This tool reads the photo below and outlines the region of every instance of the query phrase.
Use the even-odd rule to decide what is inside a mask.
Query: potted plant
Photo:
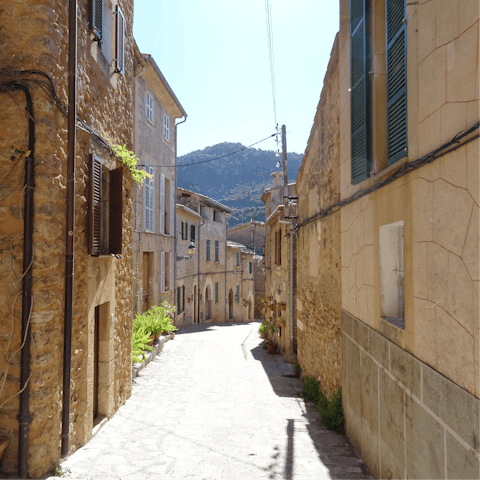
[[[267,332],[266,328],[266,324],[262,322],[262,323],[259,328],[260,337],[263,339],[266,337]]]
[[[275,343],[273,341],[269,340],[266,341],[267,349],[269,354],[275,354],[276,352],[277,347]]]

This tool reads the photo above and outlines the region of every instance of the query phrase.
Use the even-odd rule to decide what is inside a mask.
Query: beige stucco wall
[[[319,379],[322,392],[330,397],[341,385],[341,300],[340,211],[322,219],[318,219],[303,225],[299,228],[297,247],[297,314],[298,360],[304,374]],[[334,43],[317,111],[303,160],[297,177],[296,186],[300,219],[307,219],[339,200],[340,185],[339,138],[339,69],[338,36]]]
[[[32,342],[31,349],[30,410],[28,467],[31,478],[41,476],[59,461],[61,423],[65,250],[65,212],[67,128],[66,119],[40,87],[27,79],[46,81],[42,76],[22,74],[31,87],[36,121],[34,214],[33,303],[31,320]],[[123,258],[92,258],[87,253],[87,200],[89,153],[98,151],[109,168],[122,166],[92,137],[77,128],[75,262],[72,355],[72,381],[70,438],[71,452],[83,444],[91,437],[93,388],[92,377],[92,338],[89,332],[92,322],[92,309],[101,302],[109,305],[108,329],[100,335],[105,343],[100,350],[100,413],[111,414],[129,397],[131,386],[131,288],[133,197],[133,181],[124,168],[123,215]],[[21,186],[24,161],[14,150],[26,150],[25,95],[18,93],[0,95],[0,107],[3,112],[0,131],[0,175],[5,181],[0,190],[0,198],[10,195],[0,202],[0,229],[2,241],[0,260],[0,370],[3,374],[10,354],[20,347],[21,282],[17,282],[22,273],[23,192]],[[108,64],[109,52],[100,52],[98,43],[92,42],[88,19],[89,2],[81,0],[79,4],[78,47],[78,116],[112,143],[126,144],[132,150],[133,111],[127,106],[133,102],[132,22],[133,18],[133,1],[120,0],[126,23],[125,52],[125,76],[112,73],[115,66]],[[0,63],[15,70],[39,69],[51,76],[60,100],[67,104],[67,36],[68,12],[66,4],[51,6],[28,1],[20,3],[3,1],[2,44]],[[10,438],[10,443],[2,459],[1,472],[16,472],[19,400],[17,395],[5,404],[0,415],[0,434]],[[0,403],[19,390],[19,353],[12,358],[4,390],[0,392]],[[11,176],[4,178],[14,165]]]
[[[472,396],[475,408],[478,413],[479,379],[479,258],[478,230],[479,212],[479,143],[477,139],[341,209],[342,308],[369,330],[376,343],[352,345],[353,362],[384,339],[400,348],[397,371],[391,374],[401,382],[401,374],[411,370],[410,365],[418,365],[412,377],[420,382],[420,370],[429,367],[440,374],[445,389]],[[340,63],[340,130],[341,194],[343,199],[382,180],[406,162],[411,162],[439,147],[479,120],[478,2],[433,0],[407,4],[408,157],[381,171],[386,162],[381,146],[376,144],[374,165],[377,175],[355,186],[350,185],[350,132],[349,1],[341,0]],[[380,431],[378,439],[373,429],[371,438],[361,438],[364,431],[355,420],[379,401],[375,394],[368,396],[369,377],[364,373],[352,390],[367,392],[361,403],[347,403],[347,433],[358,447],[370,468],[381,476],[411,473],[422,477],[424,470],[413,464],[414,449],[409,452],[408,437],[402,434],[403,430]],[[405,329],[398,328],[382,318],[380,263],[380,226],[403,221],[405,288]],[[409,400],[400,389],[380,385],[380,402],[396,403],[391,414],[403,416]],[[458,418],[461,438],[469,438],[471,415],[463,411]],[[469,445],[455,436],[462,446],[462,455],[477,457],[478,474],[478,445]],[[441,394],[432,397],[429,411],[437,412],[444,399]],[[419,431],[433,452],[437,438]],[[407,441],[407,459],[400,464],[395,460],[405,447]],[[448,458],[459,457],[447,439]],[[374,65],[374,81],[381,82],[382,71]],[[373,49],[378,58],[382,57],[380,43],[375,40]],[[448,468],[439,470],[437,479],[452,475]],[[411,391],[415,405],[421,405],[421,395]],[[367,453],[374,441],[379,445],[377,454]],[[342,372],[347,382],[353,381],[347,366]],[[431,462],[432,470],[436,460],[430,456],[425,462]],[[425,422],[436,422],[439,417],[431,416]],[[375,108],[374,116],[381,109],[381,102]],[[375,2],[374,9],[381,10],[380,2]],[[446,433],[449,428],[440,422]],[[409,388],[407,379],[402,384]]]

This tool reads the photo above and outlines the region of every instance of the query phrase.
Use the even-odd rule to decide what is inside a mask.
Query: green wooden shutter
[[[236,303],[239,303],[240,301],[240,288],[238,285],[236,288]]]
[[[370,116],[369,95],[368,60],[369,54],[368,50],[367,13],[368,0],[350,0],[350,14],[351,88],[351,139],[352,183],[357,184],[370,176]]]
[[[406,0],[389,0],[386,4],[386,24],[387,66],[387,145],[388,151],[387,166],[391,165],[408,154],[407,147],[407,70],[406,66],[407,42],[406,19]]]
[[[215,283],[215,303],[218,303],[218,283]]]
[[[210,261],[210,240],[206,240],[206,261]]]
[[[182,286],[182,312],[184,311],[185,307],[185,286]]]
[[[195,242],[195,225],[191,225],[191,241],[194,242]]]
[[[180,301],[180,287],[177,287],[177,313],[181,313],[180,306],[181,306]]]

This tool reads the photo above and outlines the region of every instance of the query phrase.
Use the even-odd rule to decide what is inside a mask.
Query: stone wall
[[[59,461],[61,424],[65,249],[65,205],[67,130],[66,119],[39,83],[48,81],[38,73],[8,74],[2,69],[0,82],[20,78],[31,88],[36,122],[34,215],[33,304],[31,320],[32,342],[31,349],[30,410],[28,466],[29,477],[39,477]],[[87,213],[89,153],[102,148],[95,139],[77,128],[75,267],[72,352],[72,383],[70,437],[71,452],[83,444],[91,437],[93,384],[92,379],[93,355],[91,329],[95,300],[109,303],[108,331],[101,334],[107,343],[100,363],[105,413],[110,414],[129,397],[131,386],[131,291],[133,188],[130,173],[124,173],[123,200],[123,250],[121,259],[92,259],[87,253]],[[0,434],[11,439],[0,468],[5,473],[16,471],[18,446],[18,396],[6,400],[19,390],[19,354],[10,357],[20,346],[21,282],[17,282],[22,273],[23,193],[22,189],[24,156],[14,150],[27,152],[26,137],[25,95],[0,93],[0,107],[3,112],[0,131],[0,178],[5,179],[0,189],[0,236],[2,243],[0,258],[0,292],[2,308],[0,312],[0,372],[4,373],[10,360],[4,391],[0,391],[0,404],[5,400],[0,417]],[[79,2],[78,49],[78,116],[104,137],[133,149],[132,72],[132,40],[133,1],[121,1],[126,23],[125,52],[125,77],[114,73],[98,43],[92,41],[88,21],[89,1],[83,0]],[[0,63],[13,71],[34,69],[42,71],[51,77],[60,101],[67,103],[67,73],[68,11],[66,3],[53,6],[30,1],[20,3],[7,0],[2,3],[2,47]],[[121,164],[105,150],[101,153],[106,162],[117,167]],[[98,289],[108,284],[103,295],[89,291],[93,281]]]
[[[337,212],[322,219],[318,219],[304,225],[299,230],[297,245],[297,315],[298,359],[304,375],[316,377],[320,382],[322,392],[330,397],[341,385],[341,341],[340,330],[341,302],[340,213]],[[338,35],[333,45],[330,59],[314,121],[303,160],[297,177],[296,190],[298,197],[299,217],[309,218],[337,201],[340,189],[339,152],[339,46]]]
[[[479,478],[479,399],[410,354],[361,321],[342,310],[343,403],[346,416],[346,433],[376,478]]]

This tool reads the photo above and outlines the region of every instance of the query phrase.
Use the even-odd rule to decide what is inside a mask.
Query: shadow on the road
[[[176,335],[188,334],[200,332],[205,332],[218,330],[219,328],[223,327],[242,326],[262,322],[258,319],[241,322],[232,322],[224,323],[226,322],[216,323],[199,323],[182,328],[175,332]]]

